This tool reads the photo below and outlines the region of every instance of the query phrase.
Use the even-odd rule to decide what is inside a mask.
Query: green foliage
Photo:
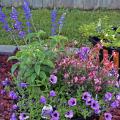
[[[119,10],[106,10],[88,11],[83,11],[76,9],[68,10],[70,9],[68,9],[64,25],[63,29],[61,33],[61,35],[66,36],[68,37],[69,41],[74,42],[72,41],[77,40],[78,44],[76,45],[79,46],[82,44],[88,44],[89,41],[82,38],[78,30],[80,26],[82,26],[84,24],[88,24],[94,22],[96,23],[97,22],[99,18],[105,18],[103,17],[108,16],[110,18],[108,22],[108,24],[110,24],[114,26],[116,26],[120,24],[120,20],[119,22],[120,17]],[[50,14],[50,10],[48,9],[35,9],[37,10],[32,10],[32,15],[35,27],[36,27],[37,31],[40,30],[44,30],[46,33],[46,37],[47,39],[50,34],[51,28]],[[2,28],[1,23],[0,25],[1,32],[0,35],[0,44],[15,44],[13,40],[12,42],[10,39],[9,33],[6,33]],[[21,11],[21,9],[18,9],[18,10],[20,14],[20,18],[19,18],[21,22],[25,25],[25,22],[23,14]],[[3,8],[4,11],[7,15],[8,16],[11,11],[11,9],[7,8]],[[64,10],[63,9],[59,9],[58,12],[58,18],[59,18],[61,14],[62,14]],[[21,45],[25,44],[24,43],[24,41],[19,39],[16,41]],[[9,23],[11,23],[10,19],[8,19]],[[33,28],[32,31],[34,31]]]

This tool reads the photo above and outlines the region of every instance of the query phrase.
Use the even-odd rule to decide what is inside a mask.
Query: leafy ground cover
[[[67,12],[67,14],[64,22],[64,26],[62,31],[62,35],[67,36],[71,42],[72,41],[75,40],[79,42],[80,43],[78,44],[83,43],[81,44],[86,43],[89,41],[82,40],[80,35],[80,31],[78,30],[80,26],[84,24],[88,24],[92,22],[98,21],[99,18],[108,17],[109,19],[108,23],[112,25],[118,26],[120,23],[119,19],[120,17],[119,10],[106,10],[88,11],[82,11],[77,9],[71,10],[65,10],[61,9],[59,10],[58,11],[58,18],[59,18],[61,14],[65,11]],[[37,10],[32,10],[32,13],[34,24],[37,30],[44,30],[47,34],[46,38],[47,37],[50,35],[51,27],[51,20],[50,16],[51,10],[47,9],[35,9]],[[10,35],[6,33],[5,32],[5,31],[0,28],[1,32],[0,33],[0,44],[15,44],[14,42],[10,40]],[[23,11],[20,9],[18,10],[20,14],[19,17],[20,17],[19,19],[24,23],[25,23],[24,14],[23,16]],[[11,11],[11,9],[9,8],[4,8],[5,15],[6,13],[8,16]],[[20,44],[24,44],[22,40],[18,40],[18,41]],[[11,22],[9,19],[9,23]]]

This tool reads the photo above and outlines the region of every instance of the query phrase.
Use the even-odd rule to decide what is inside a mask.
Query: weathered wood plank
[[[49,8],[53,8],[54,6],[54,0],[43,0],[43,8],[48,7]]]
[[[120,0],[27,0],[29,1],[31,6],[34,8],[40,8],[44,7],[42,8],[48,7],[53,8],[54,6],[57,7],[74,8],[87,9],[96,9],[100,8],[115,9],[120,9]],[[0,0],[1,2],[1,4],[6,4],[7,6],[11,6],[12,3],[15,6],[19,6],[21,5],[21,1],[24,1],[22,0]],[[16,1],[18,2],[15,2]]]

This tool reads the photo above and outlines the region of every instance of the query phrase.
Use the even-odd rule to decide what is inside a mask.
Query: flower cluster
[[[24,0],[23,3],[23,8],[26,20],[27,20],[26,23],[26,24],[28,28],[28,33],[32,31],[30,29],[31,25],[30,21],[32,14],[31,16],[31,11],[29,6],[29,2],[26,0]]]
[[[58,24],[57,21],[57,11],[55,8],[53,11],[52,9],[51,16],[51,20],[52,24],[51,33],[52,36],[56,35],[57,29],[58,26],[59,28],[58,32],[59,31],[58,33],[60,34],[62,30],[64,22],[65,16],[66,16],[66,12],[62,14],[59,20],[58,19]]]
[[[6,15],[3,13],[1,6],[0,9],[0,21],[3,25],[3,29],[4,29],[8,32],[12,29],[10,28],[6,19]]]
[[[24,38],[25,36],[25,31],[24,33],[22,24],[18,19],[18,14],[17,10],[13,7],[12,6],[12,11],[10,15],[11,19],[14,20],[14,25],[13,26],[16,31],[16,33],[17,31],[20,38]]]

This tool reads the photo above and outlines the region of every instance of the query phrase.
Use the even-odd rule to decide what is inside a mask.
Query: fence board
[[[74,8],[87,9],[96,9],[100,8],[115,9],[120,9],[120,0],[27,0],[29,1],[31,6],[34,8],[50,7],[50,8],[55,6],[56,7]],[[12,2],[13,4],[13,5],[18,6],[22,5],[21,4],[21,1],[23,0],[0,0],[2,5],[3,3],[7,5],[7,6],[11,6]],[[13,3],[13,1],[17,1],[19,2],[15,2]]]

